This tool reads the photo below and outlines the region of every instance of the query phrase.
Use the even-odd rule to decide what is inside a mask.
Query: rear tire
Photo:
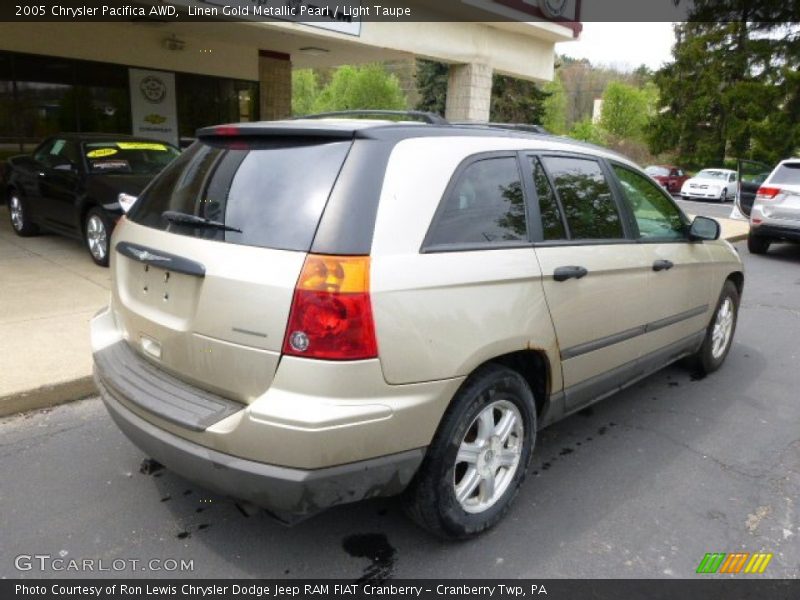
[[[99,266],[107,267],[109,263],[109,254],[110,240],[113,224],[101,208],[93,207],[87,213],[84,220],[84,241],[92,259]]]
[[[9,216],[13,231],[19,236],[26,237],[37,235],[40,229],[30,219],[27,203],[16,190],[11,190],[8,201]]]
[[[525,379],[517,372],[502,366],[489,364],[479,369],[464,383],[446,412],[424,460],[405,496],[407,513],[419,525],[444,539],[463,539],[478,535],[498,523],[506,514],[525,476],[535,442],[536,414],[534,397]]]
[[[751,254],[762,255],[767,253],[771,243],[771,240],[767,238],[754,235],[751,232],[748,236],[747,243],[748,250]]]
[[[724,284],[713,316],[709,325],[702,345],[698,351],[688,359],[689,365],[701,374],[705,375],[713,372],[720,368],[727,356],[731,347],[736,328],[740,298],[736,285],[729,279]]]

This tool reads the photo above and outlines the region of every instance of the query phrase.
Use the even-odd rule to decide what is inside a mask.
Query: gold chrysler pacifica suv
[[[149,457],[202,486],[264,508],[289,523],[336,504],[402,493],[412,519],[444,538],[463,538],[483,532],[505,516],[526,474],[538,430],[621,389],[685,356],[705,373],[719,369],[731,346],[743,284],[743,266],[733,246],[719,239],[719,224],[699,216],[691,223],[662,188],[628,159],[597,147],[502,126],[453,125],[431,115],[408,113],[408,117],[343,115],[212,127],[198,131],[198,140],[148,185],[116,228],[110,248],[113,283],[111,303],[91,321],[96,383],[116,425]]]

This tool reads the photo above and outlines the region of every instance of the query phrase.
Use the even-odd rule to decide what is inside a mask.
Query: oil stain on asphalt
[[[373,533],[357,534],[345,537],[342,543],[343,548],[350,556],[369,559],[370,563],[364,570],[362,576],[358,578],[357,582],[381,582],[393,577],[396,566],[396,551],[389,542],[385,534]]]

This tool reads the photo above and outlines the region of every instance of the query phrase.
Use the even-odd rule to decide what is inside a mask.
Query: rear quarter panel
[[[372,253],[371,290],[381,364],[387,383],[400,384],[465,376],[488,359],[510,352],[532,348],[545,352],[552,367],[551,390],[561,390],[561,377],[555,333],[545,302],[541,281],[541,271],[532,247],[495,250],[425,253],[420,250],[429,225],[452,174],[461,161],[473,154],[493,150],[513,150],[531,147],[531,141],[509,139],[428,138],[407,140],[397,145],[389,162],[377,214]]]

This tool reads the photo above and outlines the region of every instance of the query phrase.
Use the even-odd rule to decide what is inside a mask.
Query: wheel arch
[[[495,356],[475,366],[467,376],[463,385],[470,381],[473,375],[487,365],[500,365],[519,373],[529,385],[533,394],[536,405],[537,416],[541,416],[547,407],[551,386],[551,367],[550,362],[544,350],[534,349],[526,349]],[[450,402],[457,396],[458,392],[456,392]]]
[[[733,271],[726,277],[726,281],[732,281],[736,287],[740,298],[741,298],[743,292],[744,280],[744,276],[743,272],[739,271]]]

